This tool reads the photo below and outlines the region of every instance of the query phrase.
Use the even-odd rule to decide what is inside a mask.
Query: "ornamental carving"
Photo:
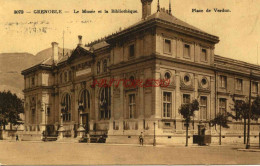
[[[190,74],[186,73],[181,77],[181,87],[184,88],[193,88],[193,78]]]
[[[210,81],[207,79],[209,78],[203,77],[199,79],[198,80],[199,89],[208,90],[210,89]]]

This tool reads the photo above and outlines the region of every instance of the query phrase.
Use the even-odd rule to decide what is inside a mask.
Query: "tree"
[[[228,116],[232,117],[232,119],[239,120],[244,120],[244,145],[246,142],[246,120],[248,119],[249,107],[249,102],[247,99],[246,101],[240,100],[235,100],[233,97],[234,107],[230,109],[235,112],[235,115],[231,114],[233,113],[228,113]]]
[[[233,100],[234,104],[233,108],[230,109],[235,112],[235,115],[231,114],[233,113],[228,113],[227,112],[228,116],[237,121],[238,120],[243,120],[244,122],[244,145],[246,142],[246,121],[248,120],[249,112],[250,105],[248,100],[235,100],[233,96]],[[260,98],[259,96],[253,101],[252,106],[252,110],[251,117],[250,119],[254,120],[258,118],[260,115],[260,111],[259,113],[260,107]]]
[[[229,128],[228,123],[229,122],[231,121],[228,120],[228,116],[223,114],[219,113],[215,118],[210,121],[210,125],[211,127],[219,125],[220,126],[219,139],[219,145],[221,145],[221,129],[222,127],[227,128]]]
[[[184,146],[188,146],[188,132],[189,124],[191,121],[191,117],[195,116],[194,115],[194,112],[199,110],[199,102],[197,100],[193,100],[191,103],[183,104],[181,106],[179,110],[179,113],[183,116],[186,128],[186,145]]]
[[[260,96],[256,96],[258,97],[253,101],[252,106],[252,119],[257,120],[259,117],[260,119]]]
[[[22,124],[19,114],[24,112],[23,103],[21,99],[16,96],[16,94],[12,94],[9,90],[8,92],[4,91],[5,92],[0,92],[0,128],[2,125],[5,130],[5,125],[7,125],[9,123],[14,125],[18,125]]]

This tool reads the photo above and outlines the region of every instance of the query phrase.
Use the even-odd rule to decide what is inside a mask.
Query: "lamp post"
[[[45,141],[47,141],[47,116],[46,103],[45,104]]]
[[[59,133],[59,137],[58,138],[59,140],[63,138],[63,132],[65,131],[63,127],[63,113],[65,113],[65,108],[66,108],[65,104],[61,104],[61,115],[60,116],[61,120],[60,127],[58,131]]]
[[[63,115],[65,112],[65,108],[66,108],[65,104],[62,104],[61,113],[61,123],[60,127],[63,127]]]
[[[47,112],[48,107],[49,109],[50,104],[46,103],[42,103],[42,108],[43,106],[42,111],[44,111],[45,115],[44,126],[45,126],[44,137],[44,141],[47,141],[47,115],[48,117]]]
[[[156,122],[154,122],[154,135],[153,146],[156,146],[156,133],[155,132]]]
[[[83,126],[82,121],[82,117],[81,119],[83,108],[84,110],[83,102],[81,101],[80,100],[78,109],[79,113],[79,121],[80,127]]]
[[[84,109],[83,102],[81,101],[80,100],[78,109],[79,113],[79,125],[80,123],[78,130],[77,130],[79,134],[78,133],[78,137],[79,139],[83,137],[83,133],[85,130],[83,126],[82,119],[81,114],[82,116],[82,112]]]
[[[252,94],[252,72],[250,69],[250,79],[249,94],[249,105],[248,120],[248,129],[247,136],[246,149],[250,149],[250,122],[252,107],[251,98],[252,98],[251,94],[252,96],[251,92]]]

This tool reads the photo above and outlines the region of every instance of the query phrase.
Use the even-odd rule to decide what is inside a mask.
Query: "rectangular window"
[[[130,57],[134,57],[135,55],[135,48],[134,44],[133,44],[129,46],[129,55]]]
[[[63,121],[66,122],[71,120],[71,114],[69,113],[64,113],[63,116]]]
[[[226,115],[226,99],[224,98],[220,98],[219,101],[219,113]]]
[[[236,90],[237,90],[241,91],[242,90],[243,80],[242,79],[238,79],[237,77],[236,82],[236,86],[235,84]]]
[[[31,122],[33,125],[35,122],[35,117],[36,119],[35,114],[36,114],[35,111],[36,113],[35,109],[32,109],[32,115],[31,119],[32,117]]]
[[[134,118],[136,106],[135,98],[135,94],[130,94],[129,97],[129,116],[130,120],[132,118]]]
[[[258,93],[258,82],[252,82],[252,92],[254,93]]]
[[[166,118],[170,118],[171,116],[172,99],[172,93],[170,92],[163,92],[163,117]]]
[[[51,115],[51,111],[50,107],[47,107],[47,116],[50,116]]]
[[[206,120],[207,118],[207,97],[205,96],[201,96],[200,99],[200,119],[202,120]]]
[[[190,58],[190,45],[186,44],[184,46],[184,57],[189,58]]]
[[[164,52],[167,53],[171,53],[171,40],[165,39],[164,44]]]
[[[220,79],[220,87],[222,88],[226,88],[227,82],[227,77],[226,76],[222,76],[221,74]]]
[[[187,104],[190,103],[190,94],[183,94],[183,104]]]
[[[206,62],[207,60],[207,50],[206,49],[202,49],[201,52],[201,61]]]
[[[35,78],[33,76],[31,80],[32,80],[32,86],[35,86]]]

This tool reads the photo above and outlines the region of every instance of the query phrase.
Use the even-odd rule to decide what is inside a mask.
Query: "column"
[[[176,100],[175,104],[176,106],[175,108],[176,112],[175,110],[176,120],[176,130],[182,130],[182,122],[180,121],[182,118],[182,116],[178,111],[181,105],[182,98],[180,90],[181,85],[180,84],[180,78],[181,80],[180,72],[178,71],[176,71],[176,97],[175,95]]]
[[[213,76],[211,76],[210,79],[210,100],[209,104],[210,102],[210,107],[208,107],[208,111],[209,110],[207,115],[207,119],[210,120],[214,118],[215,118],[216,108],[216,94],[217,92],[215,90],[215,81],[217,79]],[[212,134],[211,127],[209,127],[210,131],[210,134]]]
[[[175,108],[176,112],[175,110],[175,115],[176,119],[181,119],[181,116],[178,112],[179,109],[181,105],[181,98],[180,85],[181,87],[180,82],[180,72],[178,71],[176,71],[176,94],[175,99],[176,97],[175,102],[176,100],[175,105],[176,107]]]

